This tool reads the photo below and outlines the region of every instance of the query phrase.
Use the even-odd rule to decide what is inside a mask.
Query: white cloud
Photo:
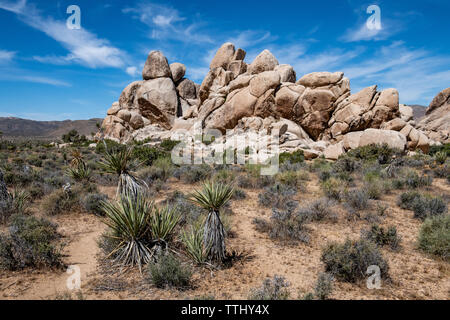
[[[133,66],[131,66],[126,68],[126,73],[133,77],[135,77],[139,75],[140,75],[140,73],[137,67]]]
[[[61,21],[57,21],[50,17],[43,17],[39,11],[32,5],[27,3],[25,0],[21,0],[15,4],[11,4],[10,2],[0,1],[0,8],[15,13],[21,21],[30,26],[45,33],[45,34],[61,44],[65,48],[70,52],[67,56],[61,57],[48,56],[42,57],[33,57],[38,61],[56,64],[66,64],[74,62],[93,68],[102,67],[113,67],[118,68],[123,67],[126,54],[110,44],[108,40],[99,38],[94,34],[85,29],[75,30],[68,29],[65,22]]]
[[[10,62],[15,56],[16,54],[16,52],[9,51],[5,50],[0,50],[0,63]]]
[[[9,74],[8,77],[4,77],[0,76],[0,80],[15,81],[20,81],[33,83],[46,84],[56,86],[70,87],[72,85],[71,84],[62,80],[52,78],[43,76],[36,75],[16,74]]]
[[[152,39],[161,40],[175,40],[190,43],[214,43],[214,40],[208,34],[199,31],[200,23],[182,23],[187,19],[180,15],[179,11],[168,6],[156,4],[149,2],[141,2],[135,7],[124,8],[123,12],[127,14],[132,14],[134,18],[139,20],[151,28],[149,35]]]

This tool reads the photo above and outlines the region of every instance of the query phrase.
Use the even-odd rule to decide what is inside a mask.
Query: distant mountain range
[[[104,119],[97,118],[86,120],[82,120],[48,121],[39,121],[10,117],[0,117],[0,130],[5,138],[29,138],[52,139],[61,138],[62,135],[74,129],[82,135],[88,136],[98,131],[96,124],[101,123]]]

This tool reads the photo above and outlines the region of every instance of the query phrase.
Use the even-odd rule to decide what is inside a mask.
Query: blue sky
[[[107,110],[128,83],[141,78],[141,71],[149,50],[162,50],[170,62],[183,62],[187,67],[187,76],[200,84],[208,70],[210,61],[218,47],[229,40],[247,51],[246,62],[251,62],[256,55],[266,48],[272,51],[280,62],[293,65],[298,77],[313,71],[343,71],[351,81],[352,92],[377,83],[381,89],[393,87],[399,90],[401,103],[427,105],[438,92],[450,86],[450,18],[450,2],[446,0],[396,1],[365,1],[345,0],[323,1],[233,1],[157,1],[81,0],[59,1],[0,0],[0,116],[14,116],[38,120],[86,119],[105,116]],[[371,31],[366,27],[367,7],[375,4],[381,8],[381,30]],[[81,30],[71,30],[66,27],[67,7],[74,4],[81,8]]]

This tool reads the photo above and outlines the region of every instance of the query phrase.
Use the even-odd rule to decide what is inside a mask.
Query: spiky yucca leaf
[[[198,264],[202,264],[206,263],[210,249],[211,249],[211,245],[205,246],[203,240],[203,230],[200,224],[195,224],[181,234],[181,239],[186,249],[186,252],[189,257]]]
[[[190,201],[208,210],[219,211],[221,207],[225,205],[231,198],[235,189],[230,185],[219,183],[209,182],[205,182],[202,190],[195,190],[190,196]]]
[[[208,254],[209,258],[218,262],[224,261],[226,252],[225,243],[225,231],[219,215],[220,209],[223,206],[229,201],[233,194],[234,188],[230,185],[225,185],[220,183],[206,182],[201,191],[197,190],[190,195],[190,200],[200,206],[208,210],[209,212],[204,228],[203,242],[205,246],[210,246]]]
[[[118,241],[118,245],[109,255],[114,256],[116,261],[124,265],[138,266],[141,271],[142,264],[150,262],[152,254],[149,246],[151,241],[150,232],[150,221],[154,204],[139,193],[136,197],[130,196],[121,197],[117,202],[102,201],[101,206],[106,216],[104,223],[112,229],[111,237]]]
[[[12,201],[15,210],[19,213],[25,213],[28,204],[30,200],[30,195],[27,191],[23,190],[17,191],[19,190],[14,190],[14,191],[11,197],[13,202]]]
[[[79,160],[76,166],[72,166],[67,169],[66,171],[66,175],[76,181],[82,181],[84,180],[89,181],[91,176],[91,171],[90,169],[83,160]]]
[[[175,208],[171,208],[167,206],[160,209],[156,207],[150,219],[151,231],[152,237],[154,241],[161,241],[168,242],[172,237],[174,229],[181,220],[181,216]]]
[[[124,173],[128,173],[134,169],[135,165],[132,158],[132,148],[127,147],[118,149],[114,148],[109,150],[108,149],[105,144],[105,153],[104,160],[100,161],[100,165],[106,172],[114,174],[120,175]]]

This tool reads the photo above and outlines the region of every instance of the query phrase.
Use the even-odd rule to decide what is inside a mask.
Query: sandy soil
[[[263,280],[274,275],[283,275],[291,284],[291,297],[295,299],[312,289],[323,266],[320,261],[321,249],[330,241],[342,241],[348,238],[355,239],[359,237],[361,228],[368,227],[369,223],[361,220],[349,222],[345,217],[345,212],[340,208],[335,209],[339,215],[338,222],[313,223],[309,225],[311,240],[309,244],[288,245],[270,240],[268,236],[257,231],[252,223],[255,217],[269,218],[270,210],[259,206],[257,201],[260,190],[246,190],[247,199],[232,202],[232,229],[234,237],[227,240],[228,251],[234,250],[245,254],[245,258],[237,262],[230,268],[222,270],[212,270],[196,267],[193,278],[194,288],[186,291],[156,289],[144,281],[146,277],[135,270],[120,274],[116,273],[101,262],[97,241],[106,228],[100,218],[92,215],[73,213],[53,218],[59,225],[63,240],[67,244],[63,250],[67,256],[63,259],[67,265],[76,265],[80,267],[82,280],[81,292],[84,299],[191,299],[196,297],[213,296],[217,299],[246,299],[251,289],[260,286]],[[336,282],[332,299],[450,299],[450,264],[425,254],[416,249],[416,240],[420,227],[420,221],[413,219],[412,212],[400,209],[395,203],[400,192],[395,192],[390,195],[384,196],[382,202],[389,205],[387,216],[382,225],[395,225],[402,239],[400,251],[396,252],[386,249],[381,249],[390,267],[391,283],[382,283],[382,290],[369,290],[364,282],[353,284]],[[35,271],[0,272],[0,299],[54,299],[68,293],[66,282],[70,275],[63,270]],[[316,181],[308,181],[305,194],[300,192],[294,197],[302,205],[322,195]],[[188,193],[194,186],[171,181],[168,190],[162,191],[158,200],[164,199],[167,194],[176,190]],[[436,178],[431,192],[446,195],[450,194],[449,184]],[[101,191],[113,198],[115,191],[114,187],[100,187]]]

